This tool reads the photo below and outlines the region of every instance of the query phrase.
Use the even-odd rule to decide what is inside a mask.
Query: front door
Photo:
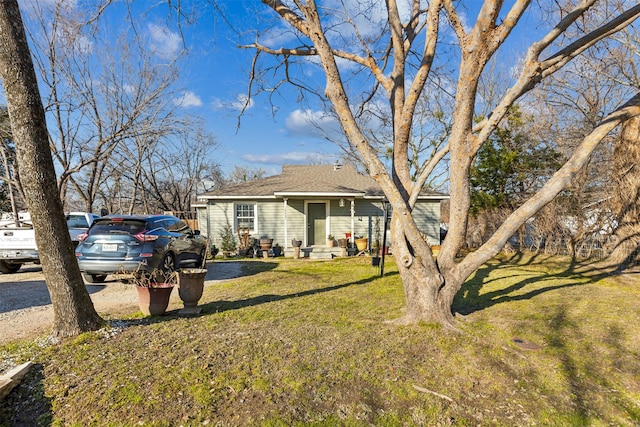
[[[307,206],[307,215],[308,245],[325,245],[327,236],[326,235],[326,203],[309,203]]]

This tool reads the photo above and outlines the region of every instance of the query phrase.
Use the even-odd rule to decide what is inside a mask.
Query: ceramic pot
[[[179,295],[185,307],[178,312],[182,314],[196,314],[201,312],[201,308],[197,307],[199,301],[202,296],[204,287],[205,277],[207,273],[207,269],[186,269],[179,272],[179,289],[178,287]]]
[[[168,306],[171,293],[173,289],[173,286],[161,286],[165,284],[157,284],[150,287],[140,286],[136,286],[138,296],[139,308],[143,314],[149,316],[149,315],[154,316],[161,315],[165,313]]]
[[[368,239],[369,238],[359,238],[361,239],[356,239],[355,241],[357,248],[359,251],[363,251],[367,249]]]
[[[267,251],[272,248],[273,240],[274,239],[260,239],[260,246],[261,250],[266,251]]]

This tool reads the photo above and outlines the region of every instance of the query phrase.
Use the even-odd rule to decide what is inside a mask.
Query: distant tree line
[[[66,210],[107,211],[127,213],[140,212],[189,211],[196,195],[197,183],[206,180],[218,183],[223,181],[222,173],[214,155],[218,143],[213,135],[204,129],[202,119],[181,115],[176,104],[181,95],[176,64],[180,59],[180,51],[172,58],[159,58],[149,47],[137,22],[131,16],[116,25],[100,14],[92,18],[93,10],[87,8],[85,17],[80,9],[68,7],[67,3],[36,2],[23,10],[37,74],[39,79],[60,195]],[[0,210],[11,211],[6,202],[10,181],[16,194],[16,204],[19,209],[26,208],[14,159],[11,138],[7,127],[3,125],[1,152],[6,162],[0,164],[3,176],[0,199]]]

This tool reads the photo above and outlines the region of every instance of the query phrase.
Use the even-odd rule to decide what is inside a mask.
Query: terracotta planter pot
[[[185,307],[178,312],[182,314],[195,314],[200,313],[202,309],[197,306],[199,299],[202,297],[205,279],[207,273],[207,269],[189,269],[183,270],[179,273],[179,295]]]
[[[268,251],[272,247],[273,243],[273,239],[260,239],[260,246],[261,250],[266,251],[264,250]]]
[[[359,251],[363,251],[367,249],[368,242],[368,238],[359,238],[361,239],[356,239],[355,241],[357,248]]]
[[[148,316],[155,316],[164,314],[168,306],[171,293],[173,289],[173,286],[152,287],[136,286],[138,297],[139,307],[142,313]]]
[[[344,238],[346,239],[338,239],[338,246],[341,248],[347,248],[348,244],[348,239]]]

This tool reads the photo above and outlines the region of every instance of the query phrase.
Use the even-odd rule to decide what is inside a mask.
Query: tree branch
[[[589,159],[591,154],[608,133],[622,123],[636,116],[640,116],[640,92],[622,106],[610,114],[587,136],[569,159],[547,182],[542,189],[509,216],[487,242],[476,251],[468,255],[458,266],[463,277],[467,277],[481,265],[497,254],[506,242],[527,219],[531,217],[557,196],[564,189],[571,184],[572,180]]]
[[[461,47],[462,49],[466,44],[467,35],[462,24],[461,20],[458,15],[452,0],[444,0],[444,7],[447,13],[448,18],[449,22],[453,29],[457,37]]]
[[[237,47],[241,48],[250,49],[255,49],[259,51],[274,55],[291,56],[318,56],[317,50],[313,47],[307,46],[297,48],[293,48],[289,49],[285,48],[273,49],[258,43],[254,43],[247,45],[241,45]]]

